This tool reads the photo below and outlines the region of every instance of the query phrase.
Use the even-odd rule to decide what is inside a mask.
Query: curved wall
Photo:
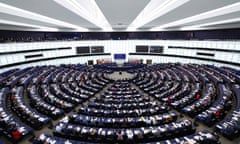
[[[94,60],[94,65],[97,59],[107,59],[111,58],[114,62],[113,55],[116,53],[126,53],[126,61],[128,58],[139,59],[143,59],[144,63],[148,59],[152,59],[153,63],[169,62],[196,63],[201,63],[221,65],[226,65],[234,67],[240,66],[240,41],[195,41],[173,40],[105,40],[101,41],[99,40],[97,41],[69,41],[43,42],[21,43],[8,43],[0,44],[0,63],[1,71],[5,69],[16,67],[21,67],[39,65],[50,65],[52,64],[57,65],[63,63],[79,63],[83,64],[90,60]],[[78,55],[75,48],[81,46],[104,46],[104,54],[84,55]],[[157,46],[163,46],[163,53],[158,55],[148,52],[144,54],[136,53],[136,45]]]

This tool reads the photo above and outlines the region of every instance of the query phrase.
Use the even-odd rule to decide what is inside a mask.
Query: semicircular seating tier
[[[161,143],[165,144],[200,143],[208,143],[212,144],[228,142],[233,143],[239,139],[240,131],[240,71],[229,67],[218,67],[211,65],[188,64],[172,63],[150,65],[132,64],[130,63],[126,65],[132,69],[123,68],[120,74],[115,64],[107,64],[90,67],[78,64],[74,65],[46,66],[40,66],[9,70],[0,74],[0,133],[1,131],[0,140],[12,143],[24,143],[31,138],[30,142],[37,144],[52,143],[56,144],[63,143],[70,143],[74,144],[85,143]],[[128,78],[123,76],[128,74]]]

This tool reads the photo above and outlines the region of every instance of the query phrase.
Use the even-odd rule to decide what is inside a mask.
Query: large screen
[[[150,46],[150,53],[163,53],[163,46]]]
[[[122,59],[126,59],[126,54],[114,54],[114,59],[118,59],[116,60]]]
[[[79,54],[89,54],[90,52],[90,47],[85,47],[87,46],[83,47],[76,47],[76,53]]]
[[[136,52],[139,53],[137,52],[142,52],[147,53],[148,51],[148,46],[141,45],[137,45],[136,48]]]
[[[88,60],[88,65],[93,65],[94,64],[93,60]]]
[[[92,46],[91,49],[91,53],[104,53],[104,46]]]

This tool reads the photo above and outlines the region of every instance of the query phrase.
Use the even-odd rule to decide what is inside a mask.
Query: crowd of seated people
[[[6,77],[2,77],[1,82],[1,86],[3,87],[7,86],[9,87],[13,87],[18,83],[19,79],[27,73],[27,72],[32,70],[32,68],[30,67],[26,67],[28,68],[25,68],[21,70],[16,71],[8,76]]]
[[[231,115],[230,115],[225,119],[216,125],[216,130],[223,134],[225,136],[231,139],[232,139],[239,136],[240,130],[240,86],[238,85],[233,85],[232,89],[235,94],[236,98],[236,106],[234,110]]]
[[[1,100],[0,107],[1,111],[0,120],[1,123],[0,128],[1,133],[2,133],[13,142],[16,142],[20,140],[33,132],[33,129],[41,129],[52,121],[52,119],[56,119],[63,116],[65,112],[70,111],[76,104],[80,104],[91,96],[103,87],[92,81],[85,81],[83,85],[79,86],[79,88],[84,88],[88,93],[84,95],[80,95],[76,98],[67,94],[68,93],[63,92],[58,84],[54,83],[53,78],[59,79],[65,83],[67,84],[68,80],[71,76],[66,77],[65,75],[69,75],[68,72],[75,73],[79,71],[86,73],[86,67],[79,65],[75,65],[67,66],[69,65],[64,65],[60,67],[53,66],[49,66],[29,67],[22,69],[15,69],[2,73],[0,78],[1,84],[1,94],[0,98]],[[97,78],[96,77],[102,76],[100,71],[94,75],[90,75],[92,73],[90,70],[89,79],[98,79],[100,82],[103,77]],[[57,75],[57,72],[65,71],[63,75]],[[93,87],[93,91],[89,90]],[[78,81],[75,78],[74,81]],[[26,101],[27,98],[30,101]],[[108,79],[103,79],[106,81]],[[66,89],[70,89],[69,87]]]
[[[45,124],[49,122],[50,122],[50,118],[37,112],[37,111],[28,106],[24,101],[23,92],[24,92],[24,88],[22,87],[19,87],[12,89],[11,98],[10,96],[12,106],[11,107],[21,119],[21,120],[26,122],[27,123],[32,127],[36,129],[41,129],[43,126]]]
[[[197,84],[192,84],[191,92],[187,95],[183,95],[180,99],[176,100],[171,100],[171,107],[172,105],[175,109],[180,110],[184,107],[192,103],[196,100],[200,99],[201,96],[200,93],[201,84],[199,83],[195,83]]]
[[[219,144],[218,137],[215,133],[210,132],[206,130],[190,135],[178,138],[171,139],[169,140],[165,140],[157,142],[150,142],[145,144],[178,144],[176,143],[183,144],[194,143],[211,144]],[[40,136],[36,137],[33,141],[34,144],[41,144],[46,143],[61,144],[92,144],[94,143],[71,140],[65,138],[54,136],[53,136],[46,134],[41,134]],[[119,137],[121,138],[120,135]]]
[[[93,96],[94,94],[94,92],[83,89],[81,87],[80,88],[76,82],[71,82],[73,83],[63,83],[59,85],[57,85],[61,91],[72,96],[73,97],[79,98],[85,100],[83,99],[87,99],[90,97],[88,96]]]
[[[165,112],[169,109],[165,106],[152,101],[152,105],[150,105],[146,102],[150,102],[150,98],[148,97],[144,97],[143,95],[139,95],[139,93],[137,90],[130,88],[128,82],[119,82],[122,84],[118,85],[120,84],[116,81],[113,86],[105,91],[100,97],[96,98],[95,98],[91,101],[88,102],[88,106],[86,107],[82,107],[79,109],[79,113],[91,115],[108,116],[114,116],[118,117],[127,116],[139,116],[139,112],[142,115],[149,115],[161,113]],[[124,97],[130,95],[133,97]],[[118,97],[122,95],[123,95],[125,96],[123,97]],[[124,89],[124,91],[121,90]],[[108,96],[113,96],[111,97]]]
[[[228,112],[229,114],[232,104],[233,106],[233,94],[238,98],[234,99],[239,103],[239,99],[238,92],[232,92],[238,90],[239,86],[239,71],[235,69],[226,67],[218,67],[211,65],[183,64],[157,64],[152,66],[147,67],[143,70],[135,70],[135,72],[138,72],[133,82],[150,95],[154,96],[161,101],[163,101],[169,104],[178,111],[188,114],[208,126],[212,126],[213,124],[217,124],[216,128],[219,132],[228,137],[238,137],[240,133],[239,130],[239,110],[233,112],[229,117],[225,117]],[[180,84],[182,88],[177,89],[177,85],[180,77],[180,81],[185,82]],[[174,73],[179,74],[181,69],[181,75],[177,77]],[[159,88],[156,83],[159,83]],[[234,88],[231,86],[235,84]],[[186,76],[189,78],[184,78]],[[172,93],[173,89],[175,91]]]
[[[240,132],[240,72],[235,69],[227,67],[218,67],[211,65],[206,65],[171,63],[166,64],[156,64],[149,66],[131,68],[130,74],[134,77],[128,79],[114,80],[106,76],[110,74],[107,68],[97,68],[80,65],[43,66],[31,67],[9,70],[0,74],[0,132],[13,143],[17,142],[30,135],[34,134],[34,130],[45,128],[54,121],[58,121],[53,126],[53,135],[45,134],[37,135],[32,142],[35,143],[101,143],[173,143],[206,143],[212,144],[219,143],[219,134],[229,138],[239,138]],[[199,131],[194,123],[195,121],[202,123],[207,126],[212,126],[217,133],[205,130]],[[179,116],[180,113],[187,114],[191,116],[193,120],[185,119]],[[124,64],[127,66],[132,66],[132,64]]]
[[[51,93],[48,86],[46,85],[41,85],[40,88],[39,92],[41,97],[47,102],[53,105],[66,111],[70,111],[74,106],[75,105],[71,103],[66,101],[65,100],[58,97],[57,97]]]
[[[187,120],[183,121],[175,122],[178,116],[175,112],[167,112],[168,108],[159,102],[153,101],[148,97],[141,94],[134,88],[130,85],[129,81],[115,81],[110,87],[105,90],[103,94],[98,97],[88,101],[89,103],[79,109],[78,113],[73,114],[64,118],[55,126],[54,133],[57,136],[66,137],[66,138],[70,137],[75,140],[95,142],[97,141],[104,142],[116,141],[121,142],[127,142],[131,141],[136,142],[146,142],[164,139],[174,137],[174,135],[184,135],[193,133],[196,130],[193,126],[191,121]]]
[[[213,122],[221,120],[226,114],[230,109],[232,105],[232,93],[228,85],[220,84],[218,85],[219,91],[219,97],[217,101],[209,108],[201,113],[197,115],[196,119],[203,122],[204,123],[209,126],[213,124]]]
[[[227,67],[222,67],[220,68],[216,67],[217,70],[221,71],[221,73],[223,73],[227,76],[233,79],[236,83],[240,83],[240,75],[239,77],[240,72],[235,69]]]
[[[97,116],[93,116],[81,114],[74,114],[69,117],[68,118],[71,123],[84,125],[86,126],[105,127],[111,127],[116,128],[123,127],[121,128],[132,127],[138,127],[159,125],[169,123],[177,120],[178,115],[174,112],[170,111],[172,112],[168,112],[161,114],[148,116],[130,117],[124,117],[120,118],[116,117],[109,117]]]
[[[65,101],[75,104],[79,104],[82,103],[83,100],[79,98],[75,97],[71,95],[69,95],[65,93],[60,89],[59,85],[55,84],[50,84],[50,88],[51,94],[52,92],[55,96],[63,98]],[[87,95],[86,98],[88,98]]]
[[[28,96],[30,100],[30,105],[38,111],[44,114],[49,116],[54,119],[56,119],[61,116],[64,112],[62,109],[58,108],[55,106],[48,103],[41,98],[38,94],[37,90],[37,86],[36,85],[32,85],[28,87]]]
[[[70,138],[78,140],[97,142],[114,142],[112,141],[119,142],[147,142],[151,141],[162,140],[176,137],[177,136],[182,136],[190,134],[194,132],[195,130],[190,120],[184,120],[182,121],[169,123],[164,125],[158,126],[131,128],[103,128],[84,126],[78,124],[74,124],[64,121],[66,122],[59,122],[56,126],[55,124],[54,134],[57,136],[61,136],[66,138]]]
[[[10,92],[9,88],[2,88],[0,94],[0,129],[3,134],[13,142],[16,142],[22,139],[26,136],[32,133],[33,129],[22,122],[14,115],[13,115],[9,109],[9,105],[10,97]]]
[[[217,133],[210,132],[207,130],[203,130],[205,131],[201,131],[194,134],[182,137],[169,140],[162,141],[158,142],[146,143],[149,144],[159,144],[157,143],[164,144],[191,144],[195,143],[204,144],[219,144],[220,142],[218,140],[219,138],[220,137],[215,134]]]
[[[199,113],[211,106],[212,104],[215,100],[216,95],[216,91],[214,85],[211,83],[205,85],[205,91],[203,91],[203,93],[197,101],[196,101],[192,104],[187,106],[182,109],[183,112],[189,114],[190,116],[194,116]]]
[[[0,37],[0,43],[4,43],[17,42],[31,42],[46,41],[58,41],[56,40],[63,41],[67,41],[82,40],[82,38],[80,37],[61,37],[63,36],[59,37],[58,36],[50,37],[41,36],[37,35],[39,36],[29,35],[29,34],[25,36],[23,35],[25,34],[20,34],[20,36],[18,32],[18,35],[13,37],[12,36],[10,37]]]

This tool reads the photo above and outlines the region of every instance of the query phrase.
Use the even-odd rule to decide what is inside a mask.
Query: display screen
[[[94,61],[93,63],[93,60],[88,60],[88,65],[93,65]]]
[[[152,64],[152,60],[151,59],[147,59],[146,62],[148,64]]]
[[[136,46],[136,52],[139,53],[137,52],[142,52],[147,53],[148,51],[148,46]]]
[[[90,47],[76,47],[76,53],[79,54],[86,54],[90,53]]]
[[[114,54],[114,59],[126,59],[126,54]]]
[[[43,57],[43,54],[36,54],[32,55],[25,55],[25,57],[26,59],[31,58],[39,57]]]
[[[104,53],[104,46],[92,46],[91,49],[91,53]]]
[[[150,53],[163,53],[163,46],[150,46]]]

